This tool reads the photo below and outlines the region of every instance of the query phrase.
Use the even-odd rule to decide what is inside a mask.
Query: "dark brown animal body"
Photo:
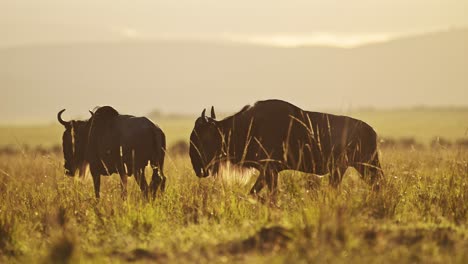
[[[128,115],[120,115],[113,107],[105,106],[97,109],[90,119],[85,121],[74,121],[64,122],[61,117],[63,110],[58,113],[58,120],[66,129],[63,135],[63,147],[65,162],[65,173],[72,177],[78,169],[84,175],[84,169],[88,163],[93,180],[95,192],[95,196],[99,198],[101,175],[107,176],[116,173],[120,174],[122,186],[122,195],[125,199],[127,193],[126,186],[128,176],[134,175],[136,180],[145,196],[148,194],[148,185],[144,176],[144,170],[149,162],[153,170],[152,180],[149,186],[154,196],[158,188],[164,191],[166,178],[163,171],[166,144],[164,132],[148,119],[144,117],[136,117]]]
[[[211,117],[206,117],[203,112],[201,117],[197,119],[191,138],[190,158],[194,169],[198,177],[207,177],[211,172],[217,173],[220,162],[227,161],[246,167],[252,167],[259,170],[260,174],[250,193],[258,192],[264,187],[265,181],[272,192],[276,191],[278,172],[285,170],[294,170],[321,175],[331,173],[330,182],[334,187],[339,184],[346,169],[350,166],[356,168],[358,172],[372,183],[376,183],[379,178],[383,175],[378,157],[376,132],[367,124],[362,121],[348,117],[315,112],[305,111],[289,103],[279,100],[258,101],[254,106],[246,106],[238,113],[219,121],[215,120],[215,115],[213,107]]]

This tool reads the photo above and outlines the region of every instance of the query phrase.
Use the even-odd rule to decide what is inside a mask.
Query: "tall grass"
[[[62,156],[43,156],[28,152],[12,156],[0,156],[0,262],[42,262],[46,263],[151,261],[184,263],[203,262],[342,262],[346,261],[361,262],[455,262],[462,263],[468,261],[467,245],[468,201],[468,154],[466,150],[441,149],[437,151],[387,150],[382,153],[385,178],[379,191],[375,192],[351,168],[347,172],[339,189],[329,187],[327,177],[321,178],[291,171],[280,173],[279,194],[275,201],[264,199],[268,194],[263,191],[258,199],[247,195],[257,172],[244,173],[228,168],[218,177],[199,179],[194,175],[188,156],[169,156],[166,163],[167,191],[154,201],[145,202],[134,180],[129,178],[129,198],[124,202],[120,197],[119,179],[116,175],[102,178],[102,198],[98,201],[94,198],[91,176],[80,179],[63,176]]]

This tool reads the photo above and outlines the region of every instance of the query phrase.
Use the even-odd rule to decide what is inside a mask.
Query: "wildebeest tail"
[[[157,127],[153,130],[155,149],[154,153],[153,160],[154,165],[158,166],[161,172],[163,171],[165,154],[166,150],[166,140],[165,135],[162,131],[162,130]]]

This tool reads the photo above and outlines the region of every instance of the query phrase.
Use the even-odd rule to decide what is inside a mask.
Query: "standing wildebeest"
[[[238,113],[219,121],[215,120],[214,108],[211,109],[211,117],[205,117],[205,109],[196,121],[190,137],[191,144],[189,152],[194,171],[198,177],[207,177],[211,173],[217,173],[220,161],[228,161],[242,166],[256,168],[261,172],[250,193],[258,193],[264,186],[266,181],[271,192],[276,192],[278,173],[283,170],[294,170],[321,175],[330,174],[330,184],[335,187],[340,183],[343,175],[348,166],[354,167],[365,178],[373,185],[383,175],[378,157],[376,132],[367,124],[362,121],[347,117],[315,112],[305,111],[289,103],[279,100],[258,101],[252,106],[246,106]]]
[[[95,196],[99,199],[100,185],[100,176],[119,172],[121,178],[122,196],[125,200],[127,193],[127,177],[133,175],[146,198],[148,194],[148,185],[144,175],[144,170],[149,161],[153,170],[150,188],[154,197],[159,186],[164,192],[166,178],[163,172],[164,159],[166,145],[164,133],[160,128],[145,117],[136,117],[128,115],[120,115],[113,107],[105,106],[97,109],[88,121],[63,121],[61,116],[65,109],[61,110],[57,116],[58,120],[66,129],[63,135],[63,150],[65,162],[65,171],[68,176],[74,176],[77,169],[82,176],[88,163],[89,164],[94,184]]]

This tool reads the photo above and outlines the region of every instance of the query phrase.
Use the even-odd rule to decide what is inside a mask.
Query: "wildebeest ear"
[[[212,119],[216,119],[216,114],[215,113],[214,106],[212,106],[211,109],[211,117]]]
[[[206,108],[202,111],[201,116],[204,120],[205,118],[205,116]]]

